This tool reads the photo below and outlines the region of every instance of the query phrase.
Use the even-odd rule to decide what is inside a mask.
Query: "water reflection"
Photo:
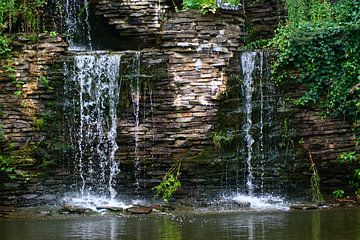
[[[337,210],[273,212],[247,212],[206,214],[178,215],[127,216],[111,217],[84,217],[79,219],[38,221],[34,220],[0,220],[0,239],[4,240],[37,239],[75,239],[84,240],[107,239],[142,240],[146,239],[163,240],[212,240],[227,239],[260,240],[270,239],[302,240],[306,239],[318,240],[322,239],[331,240],[360,240],[360,209],[337,209]]]

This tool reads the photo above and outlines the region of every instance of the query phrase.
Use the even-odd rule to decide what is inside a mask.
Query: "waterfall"
[[[282,198],[272,196],[273,191],[280,187],[279,173],[280,163],[280,155],[275,143],[276,141],[275,137],[279,134],[279,127],[272,123],[275,113],[275,91],[273,85],[269,79],[269,75],[267,65],[267,53],[259,51],[250,51],[241,54],[240,59],[242,73],[240,111],[243,121],[241,128],[242,141],[238,144],[241,146],[240,156],[245,166],[243,170],[245,174],[243,182],[239,181],[236,174],[236,179],[237,189],[243,189],[245,194],[237,192],[235,196],[230,196],[231,201],[244,202],[249,202],[253,208],[273,208],[288,209],[284,206]],[[238,186],[243,184],[244,187]]]
[[[246,187],[249,195],[253,195],[253,190],[254,188],[253,183],[254,175],[253,177],[252,157],[254,140],[250,132],[252,125],[252,115],[253,105],[252,101],[253,89],[253,73],[255,69],[255,58],[257,54],[256,52],[247,52],[241,55],[241,63],[243,71],[244,82],[245,108],[245,118],[246,120],[244,126],[246,145],[247,155],[246,159],[247,169],[247,174]]]
[[[133,108],[133,112],[135,121],[134,128],[134,140],[135,144],[134,148],[135,160],[134,166],[135,170],[134,174],[135,176],[135,191],[139,192],[140,186],[140,177],[141,165],[139,153],[139,141],[140,109],[140,52],[136,52],[133,68],[135,72],[132,76],[131,87],[131,96]]]
[[[67,41],[69,44],[69,50],[71,51],[92,50],[91,37],[91,29],[89,21],[89,0],[62,0],[64,8],[64,24],[63,28],[65,29],[65,34],[67,37]]]
[[[74,56],[72,65],[66,64],[66,83],[65,88],[68,100],[65,111],[70,119],[75,121],[74,126],[70,128],[75,150],[76,171],[80,180],[80,191],[82,196],[89,194],[95,194],[106,195],[111,199],[115,199],[116,193],[114,187],[116,184],[115,178],[119,171],[118,163],[115,160],[115,154],[118,149],[116,141],[117,131],[117,108],[121,86],[119,80],[119,74],[121,55],[111,55],[90,53],[88,54],[79,54]]]

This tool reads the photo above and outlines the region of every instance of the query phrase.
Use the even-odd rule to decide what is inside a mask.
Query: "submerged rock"
[[[237,207],[244,208],[248,208],[252,205],[251,204],[250,202],[242,201],[233,201],[233,204]]]
[[[134,206],[135,207],[131,207],[127,209],[126,210],[126,211],[132,214],[149,214],[151,213],[153,209],[152,207],[148,207]]]
[[[64,214],[87,214],[93,212],[93,210],[89,208],[78,206],[64,205],[62,209],[59,210],[59,213]]]
[[[96,209],[99,210],[107,210],[115,212],[121,212],[125,209],[120,207],[114,206],[97,206]]]
[[[297,210],[308,210],[317,209],[319,208],[317,204],[294,204],[296,205],[292,205],[291,204],[290,209]]]
[[[152,205],[151,208],[155,210],[157,210],[163,212],[167,212],[174,211],[176,208],[174,206],[166,204],[155,204],[157,205]]]

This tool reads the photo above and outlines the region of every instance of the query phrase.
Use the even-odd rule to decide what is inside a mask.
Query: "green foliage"
[[[204,14],[208,12],[210,12],[215,13],[219,6],[216,0],[184,0],[183,3],[183,9],[186,10],[190,9],[199,10]],[[237,6],[241,5],[240,0],[225,0],[224,3],[226,3],[230,5]]]
[[[330,3],[326,0],[285,0],[285,4],[287,8],[288,12],[288,18],[290,22],[298,24],[299,23],[308,21],[313,22],[327,21],[331,20],[333,14],[333,10]]]
[[[38,132],[44,128],[46,123],[46,121],[44,117],[39,117],[41,118],[34,117],[33,120],[32,124],[33,128],[34,131]]]
[[[164,177],[160,184],[154,187],[155,193],[155,197],[161,197],[167,203],[169,199],[176,191],[181,185],[181,183],[179,180],[181,163],[182,162],[178,161],[171,167]]]
[[[335,17],[337,22],[342,22],[359,23],[360,21],[360,1],[352,0],[340,0],[335,3],[334,7],[334,11]]]
[[[16,177],[14,171],[15,170],[11,167],[10,166],[10,159],[4,156],[0,155],[0,172],[4,173],[11,179],[15,179]]]
[[[49,79],[48,78],[44,76],[40,76],[38,79],[38,83],[45,88],[51,90],[53,89],[50,85]]]
[[[225,146],[229,144],[233,141],[234,137],[230,132],[218,131],[219,132],[214,132],[212,135],[212,139],[214,144],[217,149],[221,149]]]
[[[314,106],[322,109],[324,115],[344,118],[353,123],[356,135],[360,125],[359,119],[360,113],[360,93],[358,84],[360,80],[360,2],[351,0],[338,0],[335,4],[331,4],[326,0],[285,0],[288,11],[288,21],[286,25],[279,28],[271,45],[278,50],[271,67],[272,77],[280,84],[302,85],[306,88],[301,97],[296,99],[292,102],[298,106]],[[345,163],[353,163],[359,159],[355,151],[339,155],[339,161]],[[313,176],[312,181],[313,195],[317,196],[316,191],[318,179],[316,167],[312,165]],[[355,167],[353,180],[351,184],[358,190],[359,186],[359,181],[356,174],[358,169]]]
[[[342,153],[338,156],[338,160],[341,164],[345,164],[349,165],[354,166],[353,170],[352,171],[352,177],[350,181],[350,185],[351,185],[355,192],[355,195],[359,195],[360,193],[360,169],[358,166],[358,165],[360,158],[360,154],[355,151],[349,151],[351,152]]]
[[[344,190],[340,189],[336,189],[338,190],[333,191],[333,195],[335,199],[339,199],[344,198],[344,194],[345,194]]]
[[[40,17],[42,9],[48,2],[45,0],[21,1],[23,0],[0,0],[0,30],[4,30],[10,33],[14,31],[38,31],[39,29]]]
[[[271,42],[267,39],[257,39],[259,40],[252,41],[247,44],[239,49],[243,51],[258,49],[265,49],[269,47],[270,43]]]
[[[325,1],[318,1],[318,4],[313,0],[311,6],[316,6],[316,11],[310,8],[309,13],[305,19],[301,18],[294,13],[290,14],[290,22],[285,26],[279,29],[276,36],[272,42],[273,46],[279,50],[272,66],[272,75],[275,80],[279,82],[286,82],[290,80],[293,83],[305,85],[307,89],[303,96],[295,100],[294,103],[299,106],[303,106],[314,105],[323,109],[326,115],[345,117],[353,122],[360,113],[358,105],[360,94],[358,90],[351,94],[350,89],[360,81],[360,58],[358,57],[360,52],[360,25],[349,22],[336,22],[337,16],[331,13],[336,11]],[[329,14],[321,14],[326,8]],[[325,6],[320,7],[321,3]]]
[[[339,155],[338,160],[341,163],[351,163],[349,164],[356,162],[356,161],[360,156],[360,155],[355,152],[357,151],[349,151],[351,152],[342,153]]]
[[[312,162],[310,167],[311,173],[312,171],[311,180],[311,188],[313,201],[320,203],[324,201],[323,197],[320,190],[320,177],[317,170],[316,165]]]
[[[58,36],[58,33],[55,31],[51,31],[50,33],[50,37],[54,38]]]
[[[0,77],[3,75],[12,75],[14,71],[14,70],[11,65],[10,55],[11,49],[9,45],[10,41],[10,39],[0,31],[0,73]]]
[[[0,104],[0,117],[1,119],[4,115],[4,105],[2,104]]]

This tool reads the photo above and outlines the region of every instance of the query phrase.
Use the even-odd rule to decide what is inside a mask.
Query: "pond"
[[[54,239],[122,239],[126,240],[137,239],[150,239],[159,240],[163,239],[178,240],[197,240],[240,239],[253,240],[258,239],[315,240],[319,239],[328,240],[360,240],[360,208],[352,208],[350,209],[336,209],[301,211],[250,211],[234,212],[169,214],[163,215],[157,214],[137,216],[107,216],[85,217],[57,220],[36,220],[32,219],[10,220],[0,220],[0,239],[5,240]]]

